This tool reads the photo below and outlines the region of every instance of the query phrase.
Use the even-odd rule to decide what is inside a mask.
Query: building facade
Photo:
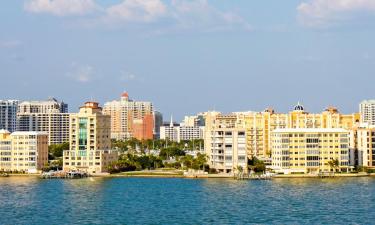
[[[23,114],[17,114],[17,131],[37,131],[44,132],[48,133],[49,137],[48,141],[49,145],[54,144],[59,144],[69,142],[69,113],[25,113]]]
[[[190,124],[182,123],[181,124],[175,123],[171,120],[170,124],[164,124],[164,125],[160,127],[160,139],[164,140],[168,140],[176,142],[186,141],[193,140],[204,139],[204,133],[205,127],[203,126],[195,126],[194,127],[194,123]],[[193,125],[193,126],[189,126],[189,125]]]
[[[111,149],[111,125],[110,116],[102,114],[102,108],[95,102],[86,102],[85,105],[80,108],[79,113],[71,114],[70,119],[70,149],[65,151],[63,155],[63,168],[67,171],[83,171],[91,174],[96,173],[103,173],[107,172],[107,168],[110,163],[115,161],[118,159],[118,155],[117,151]]]
[[[154,114],[154,139],[160,139],[160,127],[163,126],[163,117],[162,113],[158,111],[154,111],[153,116]]]
[[[352,160],[351,164],[357,166],[361,166],[369,168],[375,168],[375,127],[358,127],[352,130],[351,129],[350,136],[351,142]]]
[[[17,113],[19,101],[17,100],[0,100],[0,129],[4,129],[10,131],[8,132],[12,132],[16,131],[17,117]]]
[[[246,145],[247,157],[251,159],[251,158],[255,157],[267,162],[271,160],[272,150],[272,132],[277,129],[297,129],[340,128],[350,130],[359,124],[360,120],[360,114],[357,113],[345,115],[340,113],[335,107],[329,107],[321,113],[317,114],[313,114],[306,111],[302,105],[298,103],[290,113],[277,113],[272,109],[267,109],[263,112],[241,112],[224,115],[218,112],[207,112],[205,115],[205,146],[207,155],[212,153],[210,135],[224,127],[232,126],[234,130],[238,127],[245,129],[246,139]]]
[[[243,123],[243,115],[236,113],[225,115],[220,114],[216,112],[209,112],[206,116],[205,137],[204,142],[205,150],[205,154],[209,157],[208,162],[210,167],[225,173],[233,173],[238,172],[239,166],[247,173],[247,163],[248,161],[246,145],[246,130],[245,123]]]
[[[273,109],[268,109],[263,112],[250,112],[245,115],[245,119],[247,135],[247,148],[249,157],[267,158],[270,156],[271,150],[271,132],[276,129],[293,128],[341,128],[349,130],[358,124],[360,120],[360,116],[358,113],[345,115],[340,113],[336,108],[332,107],[327,108],[326,110],[319,114],[313,114],[306,111],[302,105],[297,104],[291,112],[287,114],[275,113]]]
[[[375,126],[375,100],[365,100],[361,102],[359,107],[361,118],[361,124],[365,126]]]
[[[154,125],[154,117],[153,106],[151,102],[142,102],[130,100],[128,93],[123,93],[119,101],[113,101],[105,103],[103,110],[103,113],[110,116],[111,120],[111,138],[119,140],[127,139],[135,137],[134,134],[134,125],[138,130],[140,121],[142,120],[143,126],[148,129],[141,132],[146,136],[137,137],[135,138],[144,139],[153,139]],[[148,119],[151,115],[152,120]],[[148,135],[152,133],[152,136]]]
[[[29,173],[37,173],[41,171],[44,166],[48,163],[48,134],[41,132],[15,132],[11,133],[2,129],[0,132],[0,171],[4,171],[6,172],[13,171]]]
[[[52,98],[46,101],[28,101],[22,102],[18,105],[17,122],[17,131],[35,131],[44,132],[48,133],[49,137],[49,145],[54,144],[59,144],[69,142],[69,121],[68,105],[63,102],[58,102],[56,99]]]
[[[349,172],[352,168],[349,164],[349,133],[347,130],[340,128],[292,128],[290,129],[277,129],[272,132],[272,169],[276,171],[274,172],[287,174],[302,173],[317,174],[323,172],[331,172],[335,171]],[[333,166],[332,161],[338,160],[338,165]]]
[[[60,102],[54,98],[49,98],[48,100],[44,101],[25,101],[21,102],[18,106],[18,113],[22,114],[27,113],[68,113],[68,104],[67,104],[62,101]]]

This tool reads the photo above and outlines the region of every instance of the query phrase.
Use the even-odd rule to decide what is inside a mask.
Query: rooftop
[[[280,128],[272,131],[272,132],[277,133],[338,133],[345,132],[345,133],[349,132],[348,130],[341,128],[290,128],[280,129]]]

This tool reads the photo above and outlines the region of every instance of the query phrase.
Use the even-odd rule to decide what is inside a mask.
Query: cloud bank
[[[84,15],[94,11],[98,9],[98,5],[92,0],[29,0],[25,2],[24,7],[25,10],[32,13],[45,13],[54,15],[58,16],[79,15]]]
[[[297,7],[298,15],[299,22],[303,25],[309,27],[328,27],[354,20],[359,17],[363,16],[363,14],[375,14],[375,0],[310,0],[312,1],[302,3]]]
[[[84,17],[86,14],[95,13],[94,19],[90,18],[90,22],[92,26],[119,27],[127,27],[133,25],[152,24],[159,33],[180,30],[197,29],[203,31],[210,31],[234,29],[238,29],[251,30],[251,26],[247,22],[247,21],[237,14],[231,11],[222,11],[209,4],[208,0],[168,0],[164,1],[160,0],[124,0],[117,4],[114,4],[107,7],[103,7],[93,0],[29,0],[25,2],[24,9],[30,13],[46,13],[57,16],[80,16]]]

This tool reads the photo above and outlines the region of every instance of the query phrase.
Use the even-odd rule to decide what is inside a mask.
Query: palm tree
[[[338,167],[339,169],[339,160],[337,159],[333,159],[329,161],[328,164],[330,166],[331,170],[333,169],[335,173],[337,170]]]

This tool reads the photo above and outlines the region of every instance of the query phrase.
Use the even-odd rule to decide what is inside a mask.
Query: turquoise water
[[[0,224],[142,224],[375,224],[375,178],[315,179],[277,179],[270,181],[243,181],[212,179],[208,180],[148,178],[94,178],[78,180],[41,180],[37,178],[23,177],[12,177],[8,178],[0,178]]]

